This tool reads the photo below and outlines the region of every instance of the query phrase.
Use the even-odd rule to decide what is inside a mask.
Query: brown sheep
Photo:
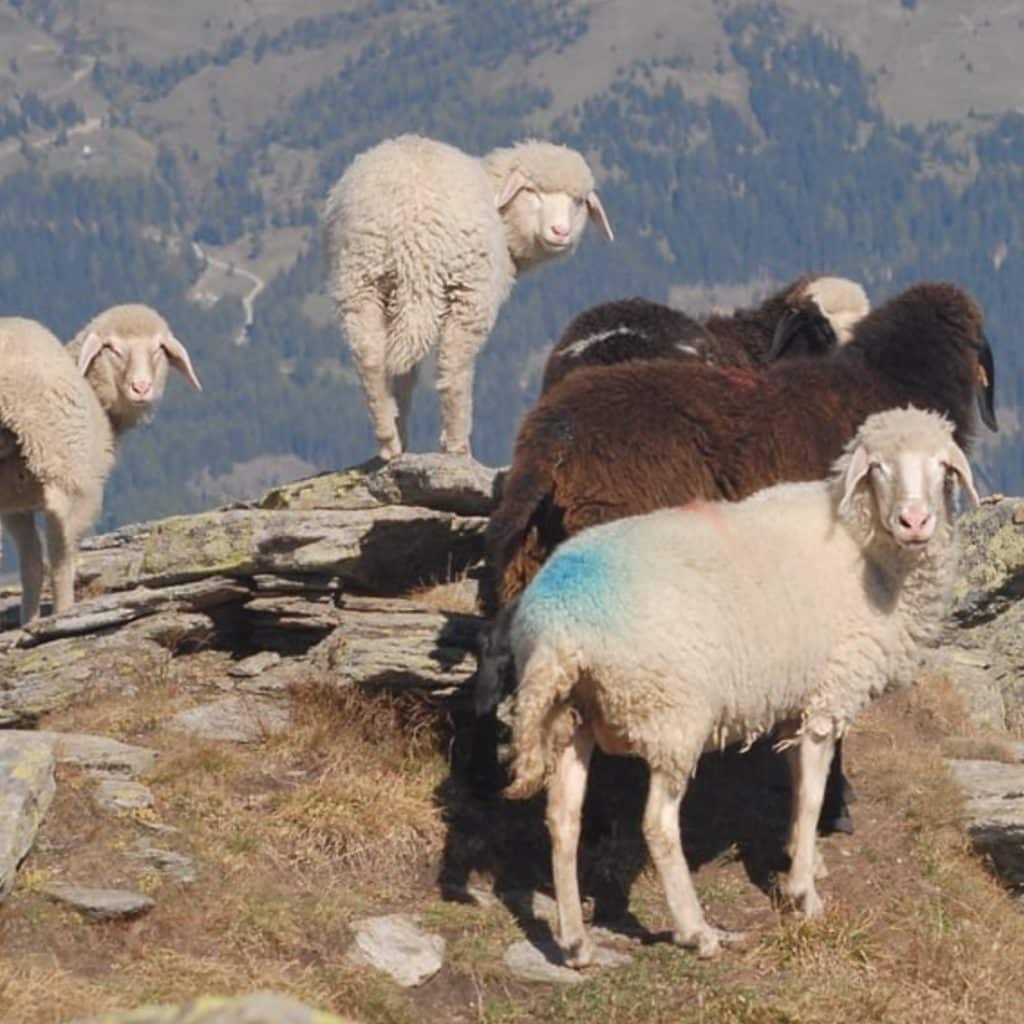
[[[698,499],[737,500],[777,481],[821,479],[868,414],[907,404],[944,413],[954,422],[956,443],[967,449],[975,426],[974,400],[986,425],[995,431],[993,355],[984,334],[981,310],[969,294],[951,283],[923,283],[908,289],[866,316],[854,330],[853,339],[827,357],[786,360],[760,370],[712,368],[699,363],[660,360],[581,370],[542,398],[522,423],[500,503],[489,521],[487,544],[493,577],[489,613],[513,603],[557,544],[585,527]],[[496,707],[506,682],[504,633],[509,618],[500,614],[485,638],[476,699],[477,714],[486,715]],[[475,770],[479,775],[482,753],[474,749]]]
[[[700,322],[679,310],[638,297],[604,303],[586,310],[571,321],[547,358],[541,389],[543,394],[570,373],[588,366],[616,364],[637,359],[668,358],[682,360],[697,359],[710,365],[748,367],[765,365],[784,355],[824,354],[850,339],[853,325],[870,310],[868,299],[861,285],[843,278],[824,276],[802,276],[768,297],[758,306],[725,314],[712,314]],[[777,329],[786,320],[800,328],[780,334]]]

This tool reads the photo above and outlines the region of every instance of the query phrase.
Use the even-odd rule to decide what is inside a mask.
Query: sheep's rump
[[[94,417],[102,414],[91,389],[58,339],[43,326],[25,318],[0,319],[0,424],[14,436],[29,472],[42,484],[54,484],[69,493],[77,491],[83,466],[91,464],[91,442]]]
[[[481,326],[489,330],[495,312],[514,280],[502,223],[495,206],[495,186],[480,161],[448,145],[411,135],[385,142],[357,157],[327,198],[324,237],[329,289],[343,316],[373,302],[383,309],[388,325],[387,366],[394,372],[404,372],[420,360],[434,343],[445,311],[453,304],[480,305]],[[461,314],[473,318],[472,309]]]

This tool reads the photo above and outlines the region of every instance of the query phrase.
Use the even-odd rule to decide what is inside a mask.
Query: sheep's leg
[[[441,443],[442,450],[450,454],[469,455],[472,424],[472,397],[474,364],[475,356],[486,339],[487,332],[469,328],[450,315],[442,328],[437,365],[437,388],[439,394],[442,426]]]
[[[44,569],[41,543],[32,512],[3,513],[2,519],[3,525],[11,537],[18,551],[22,591],[20,613],[20,621],[24,625],[38,617]]]
[[[402,451],[407,451],[409,446],[409,433],[412,399],[418,376],[418,367],[414,366],[411,370],[403,374],[396,375],[393,379],[392,383],[397,409],[397,428]]]
[[[589,729],[581,728],[576,731],[571,744],[560,755],[548,787],[546,818],[551,840],[553,873],[558,912],[558,941],[567,963],[574,967],[586,966],[593,958],[593,947],[584,927],[579,887],[577,859],[583,801],[585,794],[589,762],[594,746],[594,738]]]
[[[672,781],[662,772],[652,768],[648,796],[643,819],[643,831],[647,845],[663,886],[674,926],[673,940],[680,946],[696,949],[699,957],[711,957],[720,949],[720,933],[706,923],[682,849],[679,812],[686,786]]]
[[[397,423],[398,413],[386,364],[388,341],[387,321],[383,310],[376,301],[366,301],[361,305],[345,312],[343,316],[344,329],[360,379],[374,431],[378,442],[381,458],[389,460],[402,452]]]
[[[791,828],[788,849],[791,862],[789,871],[781,885],[782,895],[808,917],[818,916],[824,907],[815,887],[815,877],[821,871],[816,847],[817,827],[836,738],[834,724],[816,728],[807,722],[796,745],[787,751],[792,777],[792,801]]]
[[[53,592],[53,612],[58,615],[68,610],[74,602],[75,566],[80,538],[99,512],[102,502],[102,490],[98,488],[78,495],[72,500],[62,491],[48,487],[44,493],[47,552],[49,557]]]

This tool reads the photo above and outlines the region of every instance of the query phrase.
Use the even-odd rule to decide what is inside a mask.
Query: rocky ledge
[[[106,689],[131,693],[145,667],[214,646],[232,659],[223,697],[174,716],[174,727],[197,736],[247,744],[289,726],[289,692],[296,681],[314,676],[319,684],[413,691],[437,702],[465,699],[476,669],[476,583],[498,474],[470,460],[434,455],[406,455],[385,466],[373,463],[277,488],[256,502],[131,526],[86,541],[80,563],[81,600],[66,614],[17,629],[17,593],[0,598],[0,706],[0,802],[0,899],[6,892],[52,797],[54,761],[67,760],[103,777],[104,813],[141,813],[148,807],[146,788],[128,777],[152,765],[152,752],[102,739],[34,731],[39,718]],[[962,562],[953,609],[933,665],[958,687],[977,731],[1006,738],[1024,731],[1024,500],[990,500],[962,520]],[[976,846],[1012,888],[1024,884],[1024,764],[958,761],[953,768],[968,797],[968,827]],[[210,1003],[142,1010],[102,1021],[325,1020],[306,1008],[261,996],[229,1006]],[[111,896],[57,885],[49,897],[80,904],[82,914],[105,914]],[[187,884],[196,873],[181,853],[149,847],[136,851]],[[115,893],[114,903],[132,915],[147,909],[133,894]]]

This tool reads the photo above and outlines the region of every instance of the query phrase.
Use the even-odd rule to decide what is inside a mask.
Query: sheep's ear
[[[515,169],[506,178],[495,200],[495,206],[499,211],[509,204],[522,189],[532,186],[530,181],[520,170]]]
[[[610,242],[615,238],[609,221],[597,192],[593,190],[588,193],[585,200],[590,218],[600,230],[606,239]]]
[[[172,335],[167,334],[161,343],[169,361],[197,390],[202,390],[202,386],[194,370],[187,350],[183,344]]]
[[[85,377],[93,361],[104,347],[105,342],[104,337],[92,330],[85,338],[79,351],[78,364],[78,370]]]
[[[972,473],[969,463],[962,449],[957,444],[952,444],[943,461],[947,468],[955,473],[971,507],[977,507],[980,499],[974,485]]]
[[[841,517],[847,517],[852,512],[852,501],[858,487],[865,478],[870,470],[871,466],[867,450],[861,443],[851,454],[843,479],[843,494],[838,506],[838,512]]]

